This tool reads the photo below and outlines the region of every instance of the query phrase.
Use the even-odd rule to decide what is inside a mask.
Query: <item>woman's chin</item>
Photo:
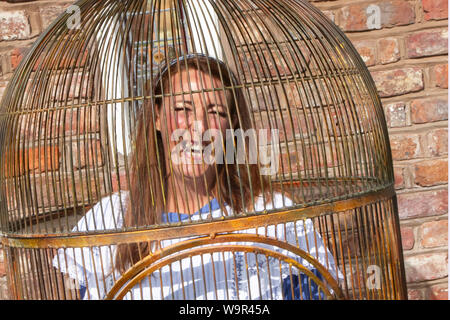
[[[214,172],[214,168],[210,165],[204,164],[185,164],[181,166],[183,167],[177,168],[178,172],[182,174],[184,178],[191,179],[203,179],[206,175]]]

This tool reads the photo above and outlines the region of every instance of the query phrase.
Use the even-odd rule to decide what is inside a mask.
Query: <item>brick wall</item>
[[[0,0],[0,100],[4,92],[5,88],[13,73],[22,59],[27,53],[37,38],[50,23],[74,1],[34,1],[12,0],[10,1]],[[2,249],[0,248],[0,300],[9,298],[6,282],[6,268]],[[28,157],[30,170],[41,168],[45,165],[38,155],[43,153],[39,152],[34,152],[34,156]]]
[[[448,33],[447,29],[448,13],[447,0],[395,0],[391,1],[341,0],[318,1],[310,0],[318,7],[346,33],[365,61],[377,85],[383,104],[389,129],[394,165],[409,295],[409,299],[447,299],[448,295],[448,244],[448,195],[447,191],[448,183],[448,140],[447,136],[448,116],[447,99],[448,93]],[[0,98],[15,68],[44,28],[73,1],[0,1]],[[0,299],[7,298],[5,267],[0,248]]]
[[[371,72],[381,96],[388,125],[393,156],[406,270],[409,299],[448,299],[448,191],[448,140],[447,136],[448,118],[448,2],[444,0],[383,1],[373,0],[339,0],[337,1],[313,1],[313,3],[328,15],[345,32],[357,49]]]

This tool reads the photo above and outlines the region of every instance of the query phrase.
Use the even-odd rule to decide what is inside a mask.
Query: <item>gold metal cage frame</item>
[[[83,261],[78,264],[85,270],[96,254],[104,255],[91,283],[102,298],[123,298],[144,281],[165,268],[169,268],[171,281],[175,266],[199,256],[202,268],[212,268],[210,277],[216,281],[215,257],[228,253],[235,270],[227,269],[223,257],[223,271],[234,274],[234,285],[238,286],[236,266],[237,256],[246,266],[256,260],[256,276],[243,275],[246,298],[252,298],[253,287],[263,296],[258,255],[279,265],[279,282],[290,278],[290,285],[279,297],[295,296],[293,277],[305,276],[317,289],[319,299],[403,299],[407,297],[389,138],[380,99],[368,70],[347,37],[317,9],[304,0],[81,0],[64,13],[41,35],[16,71],[5,92],[0,108],[0,206],[2,244],[6,253],[8,284],[15,299],[81,299],[79,284],[73,285],[57,267],[72,252],[80,253]],[[232,91],[235,105],[238,90],[246,103],[238,107],[254,129],[277,130],[277,136],[269,136],[270,151],[276,149],[278,169],[264,176],[273,201],[275,189],[293,202],[260,210],[244,208],[239,212],[196,220],[119,225],[116,221],[108,227],[80,230],[80,221],[96,208],[104,219],[103,200],[118,194],[120,198],[134,181],[130,174],[138,142],[139,114],[149,106],[156,111],[154,100],[178,95],[213,94],[215,98],[224,90]],[[224,62],[217,66],[223,88],[206,88],[156,93],[157,80],[174,60],[179,67],[188,55]],[[121,275],[106,271],[106,258],[114,265],[113,254],[118,246],[148,244],[159,243],[156,249],[130,264],[128,270]],[[228,185],[228,196],[235,192],[239,201],[256,203],[258,195],[242,187],[245,179],[240,174],[236,189]],[[174,283],[165,293],[160,276],[161,297],[174,298]],[[130,188],[128,206],[143,195]],[[184,272],[180,266],[182,297],[186,298]],[[287,241],[287,230],[293,226],[296,241]],[[269,287],[272,292],[271,270],[267,261]],[[318,257],[321,249],[327,257],[325,265]],[[182,239],[166,246],[160,244],[169,239]],[[311,271],[312,266],[322,275],[321,279]],[[210,78],[214,66],[207,62]],[[233,75],[228,85],[222,77]],[[230,298],[228,286],[223,297]],[[197,282],[191,267],[192,283]],[[217,287],[211,297],[219,297]],[[107,290],[107,275],[112,282]],[[331,258],[333,267],[326,266]],[[277,230],[284,230],[280,237]]]

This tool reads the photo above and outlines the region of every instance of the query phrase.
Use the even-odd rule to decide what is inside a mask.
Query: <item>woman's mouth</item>
[[[192,163],[192,159],[194,164],[199,164],[202,162],[203,158],[204,148],[202,144],[187,141],[183,141],[181,151],[182,149],[182,157],[184,157],[184,159],[188,160],[188,163]]]

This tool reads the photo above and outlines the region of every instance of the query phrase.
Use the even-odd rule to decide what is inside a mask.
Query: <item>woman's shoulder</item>
[[[77,232],[94,231],[116,229],[121,228],[123,224],[123,218],[128,202],[128,191],[119,191],[105,196],[92,207],[79,221],[72,231]]]
[[[294,204],[292,200],[281,192],[272,192],[274,193],[265,194],[258,196],[255,201],[255,211],[260,211],[285,208],[291,206]]]

